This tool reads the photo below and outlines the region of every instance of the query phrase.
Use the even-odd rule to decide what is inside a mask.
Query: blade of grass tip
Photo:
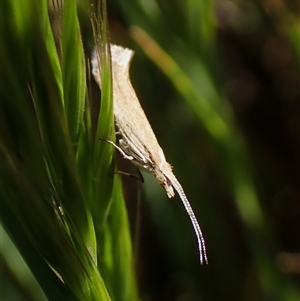
[[[85,104],[86,86],[86,78],[85,61],[78,17],[77,12],[77,5],[75,1],[65,1],[63,11],[63,24],[62,47],[62,67],[63,79],[64,97],[66,117],[68,122],[71,139],[73,145],[76,150],[80,133],[83,123],[83,116]]]

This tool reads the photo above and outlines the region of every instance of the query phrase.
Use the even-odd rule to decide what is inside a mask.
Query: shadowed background
[[[197,265],[197,251],[194,233],[178,197],[174,200],[169,200],[152,179],[147,177],[144,185],[145,189],[142,199],[139,263],[138,268],[142,291],[148,300],[292,300],[299,287],[300,207],[299,174],[300,118],[299,37],[299,7],[295,1],[251,1],[112,1],[109,5],[109,17],[112,41],[135,49],[136,53],[132,61],[131,78],[138,96],[169,162],[174,166],[174,172],[181,182],[195,211],[205,236],[210,264],[203,267]],[[167,65],[163,56],[151,60],[152,39],[179,64],[180,71]],[[227,125],[219,129],[219,118]],[[148,36],[132,26],[137,26],[147,32]],[[134,184],[128,183],[125,187],[130,191]],[[150,53],[146,58],[143,50]],[[132,206],[133,197],[128,200]],[[190,82],[185,82],[185,75]]]

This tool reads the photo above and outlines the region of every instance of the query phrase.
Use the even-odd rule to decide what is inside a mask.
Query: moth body
[[[173,173],[171,165],[166,160],[164,154],[160,146],[136,95],[129,78],[129,67],[133,52],[132,50],[115,45],[111,45],[112,78],[113,86],[113,107],[115,122],[120,138],[117,139],[118,145],[108,141],[117,148],[124,158],[130,161],[139,168],[151,173],[155,178],[159,185],[164,188],[169,198],[175,197],[174,189],[177,191],[189,216],[197,236],[201,265],[204,261],[207,263],[206,249],[204,239],[199,225],[182,187]],[[92,72],[96,81],[101,89],[101,82],[99,58],[95,50],[92,56]]]

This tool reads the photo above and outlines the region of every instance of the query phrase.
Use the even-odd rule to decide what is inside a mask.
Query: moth
[[[118,150],[124,158],[130,161],[140,169],[150,173],[154,176],[159,185],[164,188],[169,198],[175,197],[174,189],[177,191],[188,214],[194,228],[197,238],[201,265],[204,261],[208,263],[204,238],[196,217],[181,185],[173,173],[171,165],[166,160],[163,151],[159,144],[147,118],[142,108],[130,81],[129,72],[130,62],[134,53],[132,50],[111,44],[110,46],[111,54],[112,79],[113,87],[113,109],[116,128],[119,138],[116,145],[113,141],[106,140]],[[101,69],[100,58],[95,47],[91,61],[93,77],[101,89]]]

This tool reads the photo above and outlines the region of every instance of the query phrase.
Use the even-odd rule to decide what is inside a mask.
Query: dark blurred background
[[[300,255],[300,192],[299,188],[300,154],[299,21],[299,2],[293,1],[109,1],[108,8],[112,41],[134,49],[136,53],[132,61],[131,74],[132,83],[168,160],[174,167],[174,172],[180,181],[195,211],[205,236],[208,252],[209,266],[199,266],[195,235],[178,197],[170,201],[152,178],[145,175],[144,192],[138,201],[136,186],[142,187],[131,179],[124,179],[124,183],[131,220],[134,242],[138,250],[137,270],[142,300],[292,300],[299,295]],[[155,65],[144,54],[141,48],[152,47],[146,43],[142,44],[130,32],[133,25],[144,29],[178,64],[191,80],[195,91],[199,90],[227,125],[230,138],[219,138],[207,130],[207,121],[200,118],[191,102],[184,102],[185,97],[174,88],[174,83],[162,73],[159,64]]]

